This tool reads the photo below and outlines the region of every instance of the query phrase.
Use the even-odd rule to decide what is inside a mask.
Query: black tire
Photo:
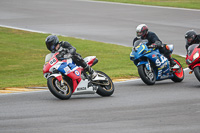
[[[184,72],[182,67],[179,61],[173,58],[174,61],[180,66],[180,70],[173,69],[174,72],[175,70],[174,75],[174,76],[171,80],[175,82],[181,82],[184,78]]]
[[[64,82],[64,86],[62,87],[60,87],[59,82],[55,77],[51,77],[47,79],[47,84],[50,91],[54,96],[62,100],[66,100],[70,98],[72,94],[72,89],[70,85],[65,80]]]
[[[148,85],[154,85],[156,80],[156,76],[152,68],[152,72],[148,71],[146,67],[146,65],[139,65],[138,68],[138,73],[143,82]]]
[[[105,97],[106,96],[111,96],[114,92],[114,90],[115,88],[113,83],[109,76],[104,73],[100,71],[95,71],[98,73],[103,75],[108,78],[108,80],[110,84],[108,85],[100,85],[99,84],[98,89],[96,93],[100,95],[101,96]]]
[[[200,81],[200,67],[198,66],[197,65],[194,69],[194,73],[197,79]]]

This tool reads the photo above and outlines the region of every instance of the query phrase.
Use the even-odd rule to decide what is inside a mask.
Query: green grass
[[[45,56],[50,52],[46,49],[45,42],[45,38],[49,35],[47,34],[35,33],[12,29],[0,27],[0,60],[1,58],[0,65],[0,88],[11,87],[19,87],[42,86],[46,86],[46,80],[43,76],[43,72],[42,72]],[[60,40],[67,41],[71,43],[76,48],[78,53],[79,53],[84,57],[92,55],[96,55],[99,60],[98,64],[93,67],[96,70],[100,70],[106,73],[113,79],[120,78],[124,78],[137,77],[138,73],[136,68],[132,61],[130,61],[129,56],[131,49],[130,47],[119,46],[119,45],[105,43],[86,40],[79,39],[68,37],[58,36]],[[184,58],[173,55],[186,67]]]
[[[100,1],[115,2],[123,3],[138,4],[148,5],[161,6],[173,7],[184,8],[199,9],[200,9],[200,0],[97,0],[95,1]]]

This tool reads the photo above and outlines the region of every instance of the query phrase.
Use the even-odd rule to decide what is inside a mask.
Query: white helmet
[[[141,24],[137,26],[136,30],[136,34],[138,38],[140,38],[146,36],[148,32],[148,28],[146,24]]]

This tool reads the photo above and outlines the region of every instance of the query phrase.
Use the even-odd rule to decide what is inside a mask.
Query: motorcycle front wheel
[[[139,66],[138,67],[138,72],[140,77],[144,83],[148,85],[152,85],[155,84],[156,78],[156,76],[152,68],[152,71],[147,70],[146,65],[141,65]]]
[[[63,85],[61,85],[61,84],[55,77],[51,77],[47,79],[47,84],[50,91],[54,96],[62,100],[66,100],[70,98],[72,94],[72,89],[70,85],[65,80]]]
[[[197,79],[200,81],[200,67],[198,66],[194,68],[194,73]]]
[[[99,94],[99,95],[104,97],[107,96],[111,96],[114,92],[114,90],[115,88],[113,83],[109,76],[104,73],[100,71],[96,71],[97,73],[102,75],[106,77],[108,80],[108,85],[106,82],[106,85],[101,85],[105,83],[98,82],[101,84],[99,85],[98,86],[97,94]]]

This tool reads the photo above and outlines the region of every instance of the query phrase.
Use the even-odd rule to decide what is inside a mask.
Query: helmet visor
[[[46,42],[46,44],[47,48],[51,51],[55,49],[55,46],[53,42]]]
[[[142,36],[143,33],[141,32],[137,32],[137,36]]]
[[[186,40],[186,42],[191,43],[193,40],[193,38],[189,37],[191,38],[185,38]]]
[[[135,33],[137,34],[137,38],[141,38],[143,33],[138,31]]]

